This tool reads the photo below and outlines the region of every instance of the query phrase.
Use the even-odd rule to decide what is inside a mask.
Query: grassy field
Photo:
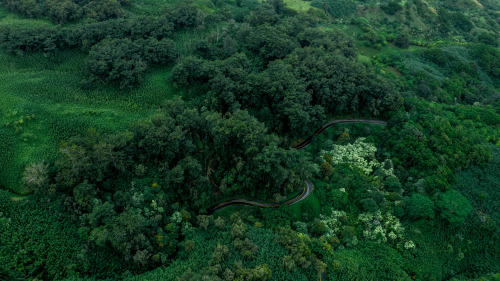
[[[314,9],[318,9],[311,6],[311,2],[310,1],[296,0],[284,0],[284,2],[287,6],[289,8],[297,11],[306,12],[310,9],[312,8]]]
[[[286,7],[300,12],[305,12],[309,11],[310,8],[317,10],[321,10],[311,6],[311,2],[310,1],[296,0],[283,0],[283,1],[286,5]],[[263,2],[263,0],[258,0],[259,2]]]
[[[377,49],[372,47],[368,47],[364,45],[364,41],[357,39],[359,35],[364,33],[360,27],[356,25],[346,24],[331,24],[320,27],[324,30],[330,30],[337,29],[341,31],[349,37],[353,39],[360,61],[366,62],[376,55],[382,54],[386,54],[394,52],[406,51],[410,51],[417,50],[425,48],[425,47],[411,45],[408,49],[403,49],[398,47],[391,43],[389,43],[385,46],[382,46]]]
[[[21,57],[12,56],[0,51],[0,90],[0,152],[0,184],[11,190],[19,192],[19,181],[25,165],[32,162],[48,161],[55,159],[58,143],[92,128],[102,132],[112,132],[126,129],[133,123],[150,117],[160,105],[178,93],[168,82],[170,67],[159,67],[146,74],[145,83],[132,90],[119,90],[115,87],[102,85],[90,90],[81,90],[80,81],[85,78],[84,65],[85,55],[76,51],[61,52],[52,57],[46,57],[42,54],[25,54]]]
[[[291,206],[293,216],[296,221],[298,221],[309,220],[318,216],[321,211],[321,205],[319,199],[314,193],[302,201],[298,203]],[[307,211],[309,216],[308,218],[303,217],[304,211]],[[312,206],[312,210],[308,208]]]
[[[0,4],[0,27],[5,26],[21,26],[25,27],[42,26],[52,26],[53,24],[47,19],[28,19],[16,14],[6,11],[2,4],[1,6]]]

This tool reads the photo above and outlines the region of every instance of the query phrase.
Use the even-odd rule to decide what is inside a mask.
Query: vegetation
[[[11,280],[355,280],[497,280],[500,273],[500,217],[498,213],[500,154],[500,67],[498,3],[486,0],[438,1],[313,0],[157,1],[4,0],[0,5],[0,107],[0,279]],[[208,214],[209,207],[226,199],[241,198],[275,204],[302,193],[305,179],[315,184],[310,196],[295,204],[271,208],[232,206]],[[308,147],[299,151],[291,148],[331,119],[384,119],[388,125],[341,124],[320,132]]]

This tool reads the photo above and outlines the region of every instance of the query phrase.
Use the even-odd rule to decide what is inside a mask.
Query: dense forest
[[[173,280],[178,281],[231,280],[500,280],[500,3],[495,0],[260,0],[0,0],[0,280]],[[214,204],[233,199],[264,203],[273,208],[237,205],[213,209]],[[338,119],[379,120],[378,125],[354,121],[321,129],[327,122]],[[294,149],[305,140],[311,140],[307,146]]]

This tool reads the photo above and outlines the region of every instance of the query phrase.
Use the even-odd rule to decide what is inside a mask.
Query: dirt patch
[[[387,69],[391,72],[395,74],[396,76],[401,77],[402,75],[396,68],[392,67],[388,67]]]
[[[296,146],[304,141],[301,137],[300,139],[298,139],[292,142],[292,146],[291,144],[292,147]]]

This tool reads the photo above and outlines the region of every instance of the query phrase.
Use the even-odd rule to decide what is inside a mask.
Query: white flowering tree
[[[339,237],[342,237],[343,244],[348,247],[354,246],[358,244],[358,239],[355,232],[355,228],[347,224],[347,213],[343,211],[336,210],[332,210],[331,216],[321,215],[317,223],[321,226],[322,232],[321,239],[329,243],[334,246],[340,244]],[[338,248],[343,248],[342,244]]]
[[[353,144],[340,145],[334,144],[332,150],[328,151],[322,150],[320,153],[324,163],[327,163],[333,167],[342,164],[349,164],[358,168],[367,175],[372,174],[374,170],[380,168],[385,170],[385,175],[392,175],[392,167],[388,169],[385,169],[385,166],[378,162],[375,156],[377,149],[372,143],[366,143],[364,138],[358,138]]]
[[[380,210],[374,213],[363,213],[358,216],[358,220],[364,225],[363,235],[365,239],[375,241],[379,243],[397,243],[403,241],[404,237],[404,228],[401,224],[398,218],[397,218],[388,212],[383,214]],[[404,244],[405,249],[415,248],[415,244],[410,240]]]
[[[342,224],[340,221],[341,216],[342,217],[346,217],[347,213],[343,211],[333,210],[331,215],[330,216],[326,216],[322,214],[320,216],[320,222],[323,223],[324,227],[324,233],[322,236],[326,237],[324,238],[336,237],[338,236],[341,230]]]

